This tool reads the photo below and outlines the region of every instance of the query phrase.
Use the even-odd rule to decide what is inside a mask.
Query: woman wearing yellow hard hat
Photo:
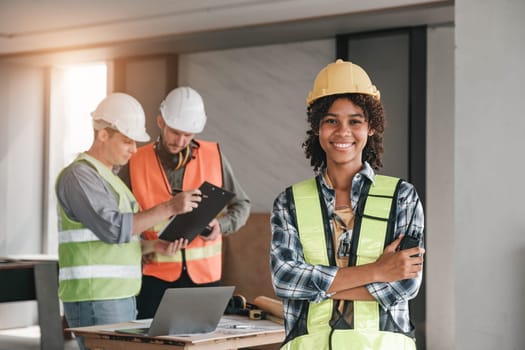
[[[290,186],[275,199],[271,220],[272,235],[271,260],[272,279],[276,295],[283,300],[286,334],[283,349],[331,349],[415,350],[414,328],[410,320],[408,301],[416,297],[422,280],[424,213],[415,188],[409,183],[394,177],[379,175],[374,172],[382,167],[383,141],[385,117],[378,90],[363,69],[354,63],[337,60],[320,71],[307,98],[307,119],[310,125],[303,148],[316,174],[314,178]]]

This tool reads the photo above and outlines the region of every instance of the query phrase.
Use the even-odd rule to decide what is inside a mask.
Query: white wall
[[[20,254],[41,254],[42,228],[43,156],[44,94],[44,73],[41,69],[2,63],[0,69],[0,256]],[[0,304],[0,315],[5,316],[0,318],[0,328],[20,326],[34,324],[36,320],[36,301],[5,303]]]
[[[525,12],[525,2],[521,0],[494,1],[456,0],[455,105],[454,172],[455,189],[454,204],[455,265],[456,321],[456,349],[523,349],[525,345],[525,187],[523,181],[525,166],[523,153],[525,149],[523,99],[525,95],[525,46],[522,39],[525,35],[523,16]]]
[[[335,40],[323,40],[280,45],[274,45],[182,55],[179,62],[179,84],[193,86],[203,97],[208,117],[207,127],[199,137],[210,140],[219,141],[222,149],[232,164],[236,175],[252,200],[252,212],[269,212],[276,196],[286,187],[300,180],[312,177],[313,171],[301,147],[306,135],[306,97],[319,70],[334,59],[335,47]]]
[[[0,64],[0,221],[0,255],[11,254],[31,254],[40,253],[41,245],[42,221],[42,200],[43,184],[42,173],[43,169],[44,83],[44,74],[42,69],[20,66],[12,64]]]
[[[427,170],[426,215],[426,243],[427,251],[425,262],[427,307],[426,312],[427,349],[444,350],[454,349],[455,321],[454,313],[455,307],[455,282],[453,277],[456,266],[454,256],[454,206],[454,92],[454,29],[451,25],[428,28],[427,37],[428,56],[427,93]]]

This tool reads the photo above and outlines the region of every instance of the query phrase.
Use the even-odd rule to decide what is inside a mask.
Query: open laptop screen
[[[149,328],[137,328],[119,329],[115,332],[130,334],[152,336],[184,334],[203,333],[213,332],[216,328],[226,308],[228,302],[232,295],[234,290],[234,286],[221,286],[219,287],[170,288],[166,290],[161,301]]]

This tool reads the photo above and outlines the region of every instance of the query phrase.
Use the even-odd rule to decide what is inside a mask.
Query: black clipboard
[[[162,230],[159,234],[160,239],[168,241],[174,241],[180,238],[186,238],[190,242],[198,235],[202,233],[210,222],[221,212],[230,200],[234,197],[234,193],[227,191],[208,182],[204,182],[199,188],[202,194],[202,199],[198,207],[187,213],[174,216]]]

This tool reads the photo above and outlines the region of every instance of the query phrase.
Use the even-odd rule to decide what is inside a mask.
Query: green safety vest
[[[102,241],[89,229],[82,223],[69,218],[59,203],[58,206],[59,218],[58,222],[59,260],[59,288],[58,293],[61,300],[65,302],[74,302],[96,300],[104,300],[124,298],[137,295],[141,285],[141,248],[139,239],[134,234],[130,243],[116,244],[109,244]],[[118,201],[120,212],[138,212],[138,205],[133,195],[123,182],[105,166],[93,157],[83,153],[78,156],[75,162],[84,161],[90,164],[111,187]]]
[[[282,349],[297,350],[347,349],[364,350],[416,350],[415,343],[413,339],[403,334],[380,330],[379,321],[379,304],[374,301],[354,301],[354,328],[338,329],[330,325],[330,321],[334,315],[334,302],[331,298],[319,303],[309,303],[307,317],[307,333],[294,338],[285,344]],[[353,232],[353,251],[356,256],[355,265],[362,265],[376,261],[383,251],[385,246],[388,224],[392,212],[395,216],[395,196],[400,179],[386,176],[376,175],[374,183],[370,185],[366,201],[360,201],[356,215],[356,221]],[[316,179],[310,179],[297,184],[292,187],[294,201],[296,209],[298,230],[306,262],[313,265],[330,265],[327,249],[327,241],[326,236],[332,233],[325,232],[321,204],[322,199],[319,194]]]

